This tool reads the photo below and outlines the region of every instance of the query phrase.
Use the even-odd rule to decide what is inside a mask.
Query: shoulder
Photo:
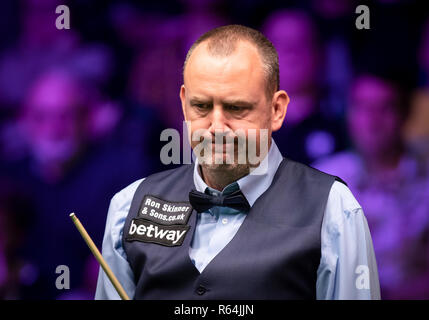
[[[342,234],[344,230],[350,228],[354,229],[359,227],[366,220],[361,206],[350,190],[345,184],[335,181],[332,186],[328,198],[325,212],[324,223],[329,234]]]
[[[339,206],[344,209],[361,209],[361,207],[349,188],[345,184],[335,181],[332,186],[330,192],[328,200],[329,204],[333,205],[335,204]]]
[[[291,171],[296,173],[305,174],[312,174],[320,176],[325,176],[330,175],[312,166],[305,164],[301,162],[295,161],[288,158],[284,158],[285,164],[284,168],[288,167],[290,172]]]
[[[313,167],[297,162],[292,162],[293,167],[294,165],[294,170],[299,169],[309,173],[314,176],[336,178],[330,186],[327,201],[327,207],[325,207],[331,211],[340,212],[352,210],[361,209],[360,205],[352,193],[347,184],[347,182],[343,181],[341,177],[336,175],[335,173],[328,173]]]
[[[134,194],[138,187],[146,178],[142,178],[138,180],[137,180],[130,184],[126,187],[121,190],[114,195],[111,201],[111,206],[112,206],[116,209],[120,209],[126,207],[124,206],[129,206],[134,195]]]
[[[292,174],[292,173],[298,177],[298,181],[302,181],[302,178],[307,178],[307,181],[320,185],[320,181],[324,180],[330,183],[332,183],[330,179],[333,179],[344,182],[340,176],[334,173],[328,172],[323,171],[318,168],[299,162],[294,161],[286,158],[286,164],[289,168],[288,174]],[[329,187],[331,186],[329,183]]]

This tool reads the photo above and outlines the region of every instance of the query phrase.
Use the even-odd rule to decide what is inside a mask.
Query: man
[[[355,148],[323,159],[313,166],[330,174],[339,175],[345,179],[353,192],[365,208],[378,262],[381,292],[384,299],[427,299],[429,295],[429,185],[424,161],[414,154],[407,150],[401,137],[402,128],[407,119],[405,113],[407,104],[403,96],[404,89],[391,79],[374,74],[362,74],[355,79],[351,89],[347,116],[350,135]]]
[[[279,89],[278,57],[272,43],[257,31],[240,25],[229,25],[211,30],[198,39],[188,52],[184,67],[184,82],[180,91],[184,117],[190,124],[192,138],[198,131],[215,140],[203,153],[196,152],[198,157],[194,165],[184,165],[176,169],[165,171],[135,182],[114,196],[110,205],[103,244],[103,255],[131,298],[139,299],[379,299],[378,275],[370,236],[362,209],[346,186],[335,178],[303,165],[283,158],[271,137],[272,132],[280,129],[285,116],[289,98],[285,91]],[[248,146],[256,142],[261,158],[256,169],[249,150],[244,163],[239,161],[238,142],[220,143],[216,139],[219,134],[235,138],[240,129],[244,132]],[[100,271],[95,299],[119,299],[118,295],[104,273]],[[199,146],[199,140],[191,139],[194,152]],[[212,152],[212,156],[207,156],[207,150]],[[263,139],[265,131],[269,139]]]

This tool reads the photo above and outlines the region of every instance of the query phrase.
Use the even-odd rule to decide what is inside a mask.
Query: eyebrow
[[[190,104],[207,104],[213,102],[209,99],[206,99],[198,97],[194,97],[190,99]]]
[[[257,103],[256,102],[248,101],[240,99],[233,99],[231,100],[224,100],[222,101],[222,105],[229,105],[227,106],[233,105],[249,107],[253,106]],[[190,100],[190,104],[211,104],[212,102],[212,100],[199,97],[192,97]]]
[[[256,104],[255,102],[243,100],[238,99],[236,100],[226,100],[222,101],[222,104],[225,105],[229,105],[229,106],[233,105],[247,107],[251,107],[255,105]]]

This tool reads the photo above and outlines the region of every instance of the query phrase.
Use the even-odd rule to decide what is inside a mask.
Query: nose
[[[230,128],[228,127],[227,118],[226,118],[222,107],[220,106],[215,106],[212,111],[210,117],[211,115],[211,120],[210,118],[211,123],[209,128],[209,132],[213,135],[215,135],[215,132],[221,132],[221,133],[225,132],[230,131]]]

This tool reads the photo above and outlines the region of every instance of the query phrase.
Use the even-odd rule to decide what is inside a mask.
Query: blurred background
[[[382,299],[429,299],[429,79],[429,14],[424,1],[379,0],[368,3],[370,11],[370,30],[357,30],[355,9],[363,1],[345,0],[318,0],[298,1],[248,0],[111,1],[1,0],[0,8],[0,299],[93,299],[99,267],[68,216],[72,211],[76,213],[99,248],[102,242],[108,206],[113,195],[129,184],[153,172],[170,168],[160,163],[160,132],[166,128],[175,128],[182,132],[182,117],[179,96],[183,61],[190,46],[201,34],[215,27],[227,24],[241,24],[261,30],[275,45],[279,54],[281,88],[287,91],[291,99],[283,128],[273,136],[284,156],[310,165],[344,179],[363,208],[371,231],[378,264]],[[71,22],[69,31],[55,28],[56,7],[63,4],[69,6]],[[55,286],[57,265],[67,265],[70,269],[70,290],[58,290]]]

